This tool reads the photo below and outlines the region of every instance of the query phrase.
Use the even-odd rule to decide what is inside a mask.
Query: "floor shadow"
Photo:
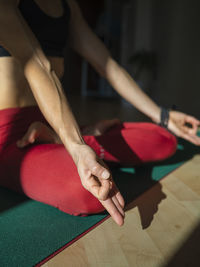
[[[178,266],[185,267],[199,267],[200,265],[199,259],[200,249],[200,223],[194,230],[190,236],[185,240],[182,245],[176,252],[172,257],[163,267],[180,267]]]
[[[117,185],[125,199],[126,203],[132,202],[132,204],[128,206],[128,210],[136,207],[138,208],[141,219],[142,228],[144,229],[150,226],[153,219],[154,215],[158,210],[158,206],[161,201],[167,197],[162,191],[162,185],[157,181],[164,177],[179,166],[179,164],[183,163],[193,158],[196,154],[200,154],[200,147],[194,145],[182,139],[178,139],[178,147],[176,153],[170,158],[164,161],[149,163],[145,165],[139,166],[134,168],[129,165],[120,167],[126,167],[133,170],[133,173],[127,173],[120,170],[119,165],[115,164],[109,164],[110,169],[111,168],[113,176]],[[138,158],[130,149],[127,145],[121,136],[120,143],[126,150],[131,159],[132,158],[137,162]],[[155,173],[153,174],[155,167],[159,167],[165,171],[155,180]],[[114,156],[118,158],[120,151],[114,152]],[[112,142],[108,142],[107,147],[109,150]],[[143,198],[138,198],[143,192],[146,192],[142,197]],[[147,192],[146,191],[151,188],[152,187],[154,188]],[[167,173],[164,169],[168,169]],[[136,200],[133,202],[131,201]]]
[[[177,168],[176,164],[183,163],[193,158],[196,154],[200,154],[200,148],[180,138],[177,151],[174,156],[164,161],[153,163],[146,164],[145,166],[134,167],[127,166],[132,173],[123,171],[118,167],[111,164],[111,168],[115,181],[117,185],[125,199],[126,203],[132,202],[132,204],[127,206],[129,210],[137,206],[141,219],[142,228],[144,229],[150,226],[151,223],[155,214],[158,210],[158,206],[162,200],[166,198],[166,195],[162,191],[162,187],[160,183],[156,181],[162,178],[173,170]],[[153,173],[155,171],[155,167],[160,167],[160,169],[168,168],[170,165],[169,171],[166,171],[158,175],[161,176],[156,179]],[[147,193],[140,198],[138,197],[145,192]],[[146,191],[151,188],[153,186],[152,190]],[[136,200],[133,202],[131,201]]]
[[[145,166],[139,167],[135,169],[134,173],[129,173],[121,171],[119,167],[111,169],[116,182],[127,203],[129,203],[135,199],[144,192],[156,184],[157,182],[152,179],[152,171],[155,166],[161,166],[176,163],[183,162],[188,160],[192,158],[195,154],[199,154],[200,148],[193,145],[181,139],[179,142],[179,148],[174,156],[167,160],[163,162],[156,163],[152,163]],[[157,183],[156,188],[157,192],[156,197],[152,198],[153,197],[149,198],[149,201],[144,202],[137,200],[139,202],[135,202],[139,210],[141,218],[142,223],[142,227],[145,228],[150,225],[154,215],[157,212],[159,203],[165,198],[161,185]],[[20,203],[29,200],[24,196],[0,187],[0,212],[4,211]],[[16,129],[14,125],[10,130],[10,134],[7,138],[7,142],[14,138],[16,139],[24,135]],[[137,160],[136,157],[121,137],[122,146],[127,148],[127,150],[130,156]],[[13,173],[13,170],[8,165],[7,171]],[[118,157],[120,152],[117,148],[115,157]],[[10,160],[13,162],[21,160],[19,157],[16,159]],[[22,125],[24,129],[27,129],[27,126]],[[31,123],[26,121],[26,125]],[[12,136],[15,132],[15,137]],[[16,173],[20,171],[17,169]],[[15,164],[17,166],[21,164]],[[108,145],[112,143],[111,141]],[[2,168],[0,165],[0,170]]]
[[[127,206],[127,210],[137,207],[140,215],[142,227],[144,229],[150,226],[153,219],[154,215],[158,210],[158,206],[161,202],[166,196],[162,191],[162,187],[160,183],[153,180],[152,175],[153,166],[146,166],[145,168],[141,167],[133,169],[133,173],[128,173],[116,168],[112,169],[113,176],[116,183],[125,200],[126,204],[131,203]],[[145,192],[146,192],[142,197],[138,197]],[[146,191],[151,188],[153,189],[147,192]]]
[[[143,194],[134,201],[129,204],[126,209],[126,211],[130,210],[136,207],[137,207],[139,212],[141,221],[142,229],[144,229],[148,228],[153,220],[154,216],[158,211],[158,207],[162,200],[163,200],[167,197],[166,196],[162,191],[162,187],[160,183],[159,182],[150,189],[152,190],[149,190]]]

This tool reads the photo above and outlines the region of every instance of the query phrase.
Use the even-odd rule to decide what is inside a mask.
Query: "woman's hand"
[[[121,194],[113,181],[111,174],[108,168],[102,160],[98,158],[94,151],[87,145],[80,145],[78,149],[78,155],[75,161],[78,171],[83,187],[93,194],[101,203],[110,214],[115,222],[119,225],[123,225],[124,219],[125,214],[123,210],[124,206],[124,200]]]
[[[123,225],[125,215],[123,210],[124,206],[124,202],[123,198],[115,184],[112,179],[112,177],[108,168],[102,160],[98,158],[94,151],[87,145],[83,144],[84,145],[77,145],[74,151],[74,160],[77,167],[78,171],[83,187],[93,194],[101,203],[110,214],[115,222],[119,225]],[[31,124],[26,133],[17,143],[18,147],[22,148],[34,143],[61,143],[60,139],[54,131],[50,128],[44,124],[40,122],[35,122]]]
[[[168,129],[174,133],[177,136],[185,139],[196,145],[200,145],[200,137],[197,136],[197,132],[198,128],[200,125],[200,121],[193,117],[188,115],[181,112],[174,111],[170,111],[169,115]]]
[[[112,127],[120,123],[120,120],[118,119],[113,119],[109,120],[101,120],[94,124],[84,127],[82,131],[82,135],[88,135],[99,136],[103,134],[107,131]]]

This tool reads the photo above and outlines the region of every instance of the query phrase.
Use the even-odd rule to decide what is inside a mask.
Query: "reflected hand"
[[[200,125],[200,121],[193,117],[188,115],[181,112],[174,111],[170,111],[170,116],[168,124],[168,129],[172,132],[177,136],[185,139],[196,145],[200,145],[200,137],[197,136],[197,132],[198,128]]]
[[[124,215],[125,215],[123,210],[124,206],[124,200],[121,194],[113,181],[112,177],[108,168],[103,161],[99,159],[95,153],[89,146],[85,145],[81,145],[78,149],[78,158],[75,162],[77,166],[78,171],[83,187],[86,189],[96,197],[110,214],[115,222],[119,225],[123,225],[124,219]]]

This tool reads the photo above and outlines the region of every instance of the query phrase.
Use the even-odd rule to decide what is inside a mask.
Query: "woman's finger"
[[[103,180],[100,180],[96,177],[92,175],[89,179],[88,177],[86,184],[85,183],[84,187],[97,198],[100,200],[104,200],[107,199],[108,196],[110,191],[110,186],[111,181],[102,179]]]
[[[112,198],[113,202],[117,208],[119,212],[120,212],[123,217],[125,217],[125,213],[117,198],[115,197],[117,196],[113,196]]]
[[[123,211],[124,205],[124,200],[122,196],[114,182],[113,181],[111,192],[110,190],[110,195],[109,195],[113,201],[115,205],[123,217],[125,216],[124,209]]]
[[[88,163],[91,173],[95,176],[101,179],[101,178],[104,179],[109,179],[111,176],[110,172],[104,167],[95,160],[90,160]]]
[[[120,226],[122,226],[124,222],[124,218],[121,214],[120,212],[111,198],[108,199],[104,201],[100,201],[101,203],[105,208],[111,216],[116,223]]]
[[[196,135],[198,129],[197,125],[191,125],[194,127],[191,128],[185,125],[183,126],[182,127],[182,128],[185,134],[194,135]]]
[[[183,135],[179,136],[187,140],[188,141],[189,141],[194,144],[196,145],[200,145],[200,138],[197,136],[190,135],[186,134],[181,134]]]
[[[125,204],[125,203],[124,199],[119,190],[114,182],[113,181],[112,196],[115,196],[121,207],[124,208]]]
[[[196,125],[197,127],[200,126],[200,121],[196,119],[196,118],[192,116],[186,115],[186,122],[187,122],[193,125]]]
[[[119,190],[116,192],[116,197],[122,208],[126,207],[125,206],[125,202],[124,199]]]

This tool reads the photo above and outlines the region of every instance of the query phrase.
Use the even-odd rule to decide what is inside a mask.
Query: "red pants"
[[[27,107],[25,108],[15,108],[0,110],[0,185],[25,194],[29,197],[35,200],[54,206],[67,213],[75,215],[83,215],[97,213],[105,210],[98,200],[85,190],[81,184],[75,164],[63,145],[51,144],[45,144],[33,145],[24,149],[17,148],[16,141],[23,136],[32,122],[37,121],[45,121],[37,107]],[[98,155],[106,161],[111,161],[118,162],[122,164],[130,164],[135,165],[148,162],[162,160],[171,156],[176,150],[177,142],[175,137],[163,128],[151,123],[124,123],[114,127],[100,137],[88,136],[84,136],[85,142],[95,150]]]

